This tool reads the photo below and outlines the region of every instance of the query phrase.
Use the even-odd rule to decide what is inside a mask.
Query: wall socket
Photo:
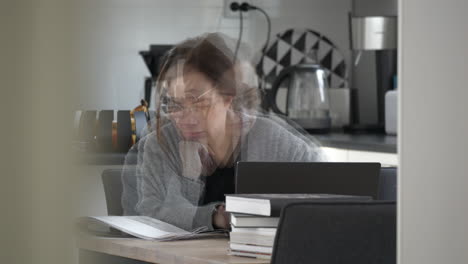
[[[230,8],[231,3],[236,2],[240,5],[240,4],[245,2],[251,4],[252,4],[252,1],[246,0],[224,0],[223,11],[224,18],[237,19],[241,18],[240,17],[239,13],[240,11],[233,12]],[[248,15],[251,11],[247,12],[242,12],[243,18],[248,18],[249,15]]]

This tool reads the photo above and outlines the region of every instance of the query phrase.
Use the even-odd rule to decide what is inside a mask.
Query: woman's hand
[[[212,219],[214,228],[219,229],[229,229],[230,227],[230,213],[226,212],[224,203],[216,206],[216,210],[213,214]]]

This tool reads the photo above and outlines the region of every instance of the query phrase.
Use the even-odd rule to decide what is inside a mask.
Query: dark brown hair
[[[248,61],[243,60],[241,56],[234,58],[234,53],[229,44],[235,44],[232,39],[219,33],[210,33],[208,34],[186,40],[180,43],[166,53],[162,60],[161,69],[156,83],[157,93],[160,95],[163,89],[163,82],[171,78],[171,72],[176,64],[183,60],[184,66],[184,74],[188,71],[195,71],[204,75],[213,85],[218,93],[223,96],[229,96],[233,98],[232,105],[234,111],[241,111],[245,110],[249,111],[258,109],[260,98],[257,83],[253,84],[248,84],[242,81],[247,75],[255,75],[253,68]],[[159,139],[160,138],[161,118],[160,112],[161,99],[156,103],[157,109],[157,118],[156,127]]]

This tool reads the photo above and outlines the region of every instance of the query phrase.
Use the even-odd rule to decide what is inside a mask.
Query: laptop
[[[237,194],[260,193],[320,193],[349,195],[370,196],[374,199],[377,199],[379,181],[380,167],[380,163],[315,162],[238,162],[236,166],[235,179],[235,191]]]

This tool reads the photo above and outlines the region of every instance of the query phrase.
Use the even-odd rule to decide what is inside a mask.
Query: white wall
[[[400,155],[399,202],[399,264],[422,263],[426,264],[455,263],[468,263],[468,258],[468,138],[468,120],[466,107],[468,98],[468,31],[466,26],[468,22],[468,2],[460,0],[400,0],[400,7],[400,85],[400,114],[399,151]]]
[[[205,32],[220,31],[237,38],[239,27],[239,19],[227,19],[223,17],[223,0],[205,0],[201,1],[185,0],[107,0],[92,1],[87,0],[76,4],[76,44],[80,59],[77,63],[79,70],[81,88],[77,108],[86,109],[129,109],[135,107],[143,96],[144,79],[149,73],[137,51],[147,50],[150,44],[173,44],[185,39]],[[288,28],[294,27],[315,29],[327,35],[348,55],[348,42],[347,13],[351,7],[350,0],[255,0],[250,2],[263,8],[272,15],[272,35]],[[256,12],[249,14],[244,24],[244,40],[256,49],[260,49],[266,37],[266,22],[260,13]]]
[[[80,64],[82,87],[79,107],[83,109],[130,109],[139,104],[139,100],[143,97],[144,77],[150,75],[138,51],[148,50],[150,44],[171,44],[176,43],[188,37],[197,35],[209,31],[220,31],[232,35],[237,32],[238,22],[220,19],[222,14],[222,1],[211,0],[201,1],[180,0],[166,1],[157,0],[151,1],[140,0],[128,1],[119,1],[103,0],[99,1],[87,1],[77,7],[77,33],[78,49],[81,59]]]
[[[346,55],[349,55],[349,43],[348,14],[351,10],[351,0],[252,0],[254,4],[264,9],[272,17],[272,38],[278,33],[290,28],[308,28],[313,29],[322,33],[329,37]],[[265,39],[266,23],[264,17],[259,13],[253,13],[249,15],[253,23],[251,33],[251,38],[254,44],[260,49]]]

